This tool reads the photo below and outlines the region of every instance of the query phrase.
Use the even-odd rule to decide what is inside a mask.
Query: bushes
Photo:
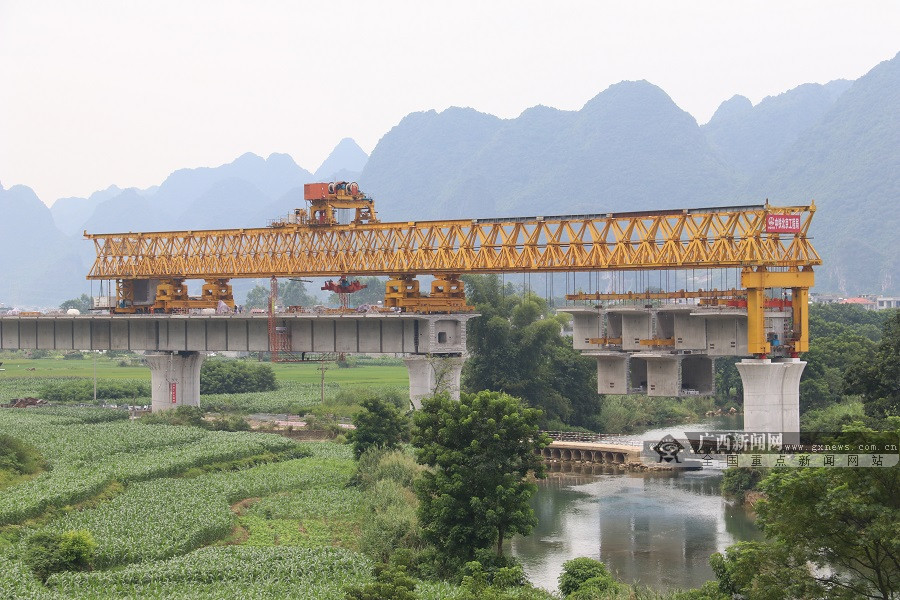
[[[94,396],[94,382],[89,379],[76,379],[49,385],[41,386],[39,393],[40,397],[47,401],[60,403],[65,402],[92,403]],[[133,400],[150,396],[151,392],[149,383],[144,381],[130,380],[121,380],[111,381],[97,380],[97,401],[125,399]]]
[[[353,421],[357,429],[348,433],[348,440],[352,443],[355,457],[359,458],[363,453],[372,448],[391,450],[399,447],[402,442],[409,440],[409,419],[397,410],[394,405],[377,396],[369,396],[361,400],[362,411],[357,414]]]
[[[274,372],[271,365],[244,361],[231,361],[215,360],[205,362],[201,368],[200,387],[200,394],[222,394],[271,391],[278,388]]]
[[[376,449],[371,449],[360,457],[356,480],[366,491],[366,507],[367,517],[363,523],[360,544],[363,551],[377,560],[384,562],[389,560],[394,550],[403,549],[415,552],[422,548],[421,532],[417,516],[418,502],[412,488],[414,480],[423,469],[412,457],[401,451],[385,453]],[[416,562],[413,557],[409,562]]]
[[[203,419],[204,412],[201,408],[194,406],[187,406],[183,405],[175,408],[154,413],[150,413],[146,414],[141,417],[141,422],[145,424],[165,424],[170,425],[204,427],[206,425]]]
[[[161,424],[199,427],[215,431],[250,431],[250,424],[238,415],[224,415],[211,420],[204,420],[204,411],[200,407],[183,405],[176,408],[154,413],[145,414],[141,418],[141,422],[147,424]]]
[[[31,475],[46,469],[47,463],[36,448],[27,444],[16,438],[6,435],[0,435],[0,489],[18,481],[22,476]]]
[[[677,398],[638,396],[615,396],[607,395],[602,398],[599,414],[596,419],[596,424],[600,432],[613,433],[629,433],[645,427],[666,423],[679,423],[690,419],[701,418],[705,412],[714,408],[714,404],[711,398]]]
[[[90,533],[84,530],[78,530],[61,533],[41,532],[34,535],[27,540],[23,558],[25,562],[40,580],[46,580],[49,575],[56,572],[71,570],[87,570],[91,568],[97,545]]]
[[[764,475],[763,470],[747,467],[735,467],[724,470],[723,476],[720,488],[723,495],[733,497],[742,502],[744,498],[745,492],[755,490],[762,479]]]
[[[350,588],[346,594],[347,600],[416,600],[417,596],[414,592],[416,584],[415,580],[407,576],[404,567],[382,564],[378,564],[375,569],[375,581],[362,586]]]
[[[27,444],[16,438],[0,434],[0,470],[9,471],[19,475],[33,474],[46,468],[46,462],[36,448]]]
[[[588,592],[614,591],[618,585],[608,571],[603,562],[587,557],[580,557],[564,562],[563,569],[558,581],[560,591],[565,597],[585,588],[585,598],[591,597]]]

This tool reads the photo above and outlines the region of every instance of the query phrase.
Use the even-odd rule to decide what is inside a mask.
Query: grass
[[[0,361],[6,371],[0,371],[0,403],[17,397],[37,396],[42,386],[71,379],[93,379],[96,359],[96,376],[98,380],[128,380],[150,382],[150,372],[146,366],[118,366],[121,361],[133,363],[133,359],[87,354],[84,360],[64,360],[62,356],[34,359],[25,358],[21,353],[0,352]],[[214,405],[223,404],[227,409],[242,412],[296,412],[320,404],[321,371],[319,363],[278,363],[272,365],[281,391],[249,394],[209,395],[210,402]],[[330,362],[325,370],[326,402],[333,398],[339,388],[348,389],[397,387],[408,389],[409,382],[406,367],[401,365],[361,365],[350,368],[340,368]],[[348,407],[336,407],[324,410],[320,414],[334,413],[341,414],[348,412]]]
[[[409,381],[406,366],[374,366],[366,365],[349,368],[339,368],[335,364],[329,363],[325,372],[325,379],[326,385],[330,383],[345,387],[395,387],[399,386],[408,387]],[[291,382],[319,384],[321,380],[321,373],[319,364],[287,363],[277,363],[272,365],[279,382]]]

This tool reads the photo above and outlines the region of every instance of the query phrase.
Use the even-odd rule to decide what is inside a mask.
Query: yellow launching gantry
[[[812,268],[822,262],[807,237],[815,205],[779,207],[765,205],[515,218],[383,223],[377,220],[373,200],[361,193],[355,183],[307,184],[304,193],[309,206],[263,228],[84,235],[95,243],[96,259],[87,278],[117,281],[113,313],[170,312],[185,308],[234,307],[230,278],[333,277],[356,274],[389,276],[384,306],[411,312],[468,312],[461,273],[541,273],[615,270],[620,271],[740,268],[748,313],[749,349],[753,355],[767,355],[771,349],[764,332],[765,290],[776,288],[790,289],[793,314],[793,339],[787,341],[793,354],[808,350],[808,291],[814,281]],[[205,279],[201,297],[188,297],[184,283],[188,279]],[[434,275],[429,296],[420,291],[417,275]],[[339,223],[336,210],[355,210],[350,223]],[[600,299],[598,294],[583,296]]]

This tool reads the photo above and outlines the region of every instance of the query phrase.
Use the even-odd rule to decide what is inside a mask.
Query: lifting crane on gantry
[[[341,277],[349,274],[388,275],[384,305],[395,310],[428,313],[469,311],[461,275],[468,273],[531,273],[711,269],[741,269],[741,294],[747,304],[749,353],[760,357],[772,351],[765,329],[766,290],[789,289],[793,319],[792,334],[783,344],[791,356],[808,350],[808,292],[814,281],[813,267],[822,262],[807,236],[816,205],[775,207],[768,204],[746,206],[511,218],[406,222],[380,222],[373,201],[352,182],[306,184],[304,193],[307,206],[262,228],[84,235],[95,243],[96,258],[87,279],[116,280],[116,296],[109,309],[118,313],[160,312],[234,304],[229,280],[236,278],[285,277]],[[184,281],[188,279],[205,279],[200,298],[189,297]],[[419,289],[418,275],[434,275],[429,295]],[[354,211],[350,222],[339,223],[340,210]]]

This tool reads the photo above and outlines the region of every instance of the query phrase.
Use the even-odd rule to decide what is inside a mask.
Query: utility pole
[[[323,359],[320,363],[321,380],[320,387],[320,399],[322,404],[324,404],[325,398],[325,373],[327,369],[327,362]]]

